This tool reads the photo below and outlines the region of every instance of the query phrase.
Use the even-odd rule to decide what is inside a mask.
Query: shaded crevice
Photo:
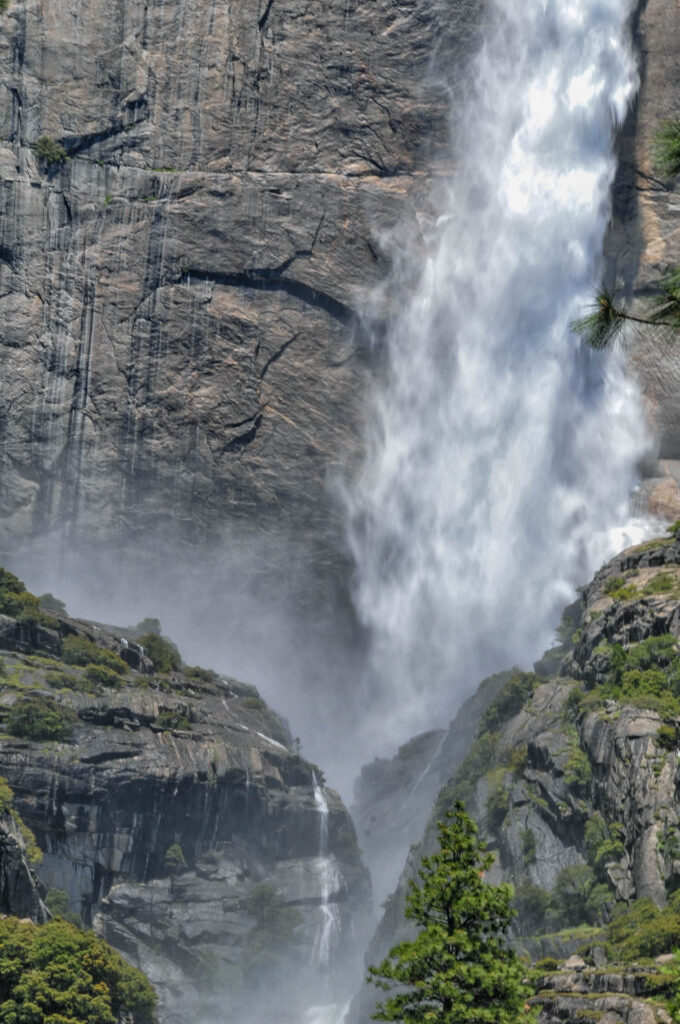
[[[274,363],[278,361],[285,352],[300,336],[300,332],[297,332],[274,352],[265,363],[260,374],[260,380],[263,380],[270,366]]]
[[[259,413],[254,420],[253,425],[249,430],[227,442],[222,450],[225,452],[230,452],[239,451],[248,446],[256,437],[263,420],[263,414]]]
[[[352,308],[327,293],[314,288],[298,280],[281,276],[299,254],[297,254],[279,267],[254,269],[230,274],[189,269],[182,275],[181,284],[190,285],[194,282],[207,282],[228,287],[247,288],[265,291],[281,291],[325,312],[346,326],[358,322],[357,314]]]
[[[263,31],[266,25],[274,0],[268,0],[268,2],[264,12],[260,18],[258,22],[259,31]]]
[[[98,132],[90,133],[78,136],[65,137],[58,140],[66,150],[69,157],[78,155],[98,144],[127,131],[146,120],[148,113],[144,105],[143,116],[132,122],[124,124],[120,123],[113,125]]]

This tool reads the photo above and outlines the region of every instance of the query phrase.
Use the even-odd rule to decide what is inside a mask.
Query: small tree
[[[446,821],[438,824],[440,849],[434,855],[424,858],[418,873],[421,883],[410,880],[405,914],[421,928],[417,938],[397,945],[380,965],[369,968],[369,980],[386,991],[398,986],[399,991],[379,1005],[373,1019],[385,1021],[401,1021],[405,1024],[514,1024],[522,1015],[530,989],[522,983],[523,967],[507,944],[505,934],[514,913],[509,906],[514,890],[507,884],[496,886],[485,883],[483,875],[493,862],[493,855],[486,853],[486,845],[477,838],[477,828],[458,802]]]

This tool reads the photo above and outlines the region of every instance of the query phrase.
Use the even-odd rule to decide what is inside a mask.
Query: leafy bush
[[[261,711],[267,708],[266,702],[259,697],[248,696],[243,699],[243,706],[250,710]]]
[[[597,651],[608,660],[608,672],[606,682],[596,690],[598,700],[608,698],[655,710],[662,714],[680,715],[680,655],[677,638],[670,634],[650,637],[626,649],[619,644],[614,645],[604,644]],[[586,704],[592,703],[591,698],[585,698]]]
[[[503,771],[501,770],[501,778],[492,779],[486,804],[486,821],[487,825],[491,831],[498,832],[502,826],[508,813],[509,807],[509,793],[504,786]]]
[[[45,678],[48,685],[56,689],[67,689],[81,692],[92,693],[96,690],[94,684],[83,676],[61,671],[51,671],[47,673]]]
[[[184,673],[188,678],[207,683],[216,682],[219,680],[219,675],[212,670],[203,668],[199,666],[192,666],[183,668]]]
[[[129,965],[103,940],[63,920],[52,921],[40,926],[13,918],[2,918],[0,922],[0,1021],[10,1024],[113,1024],[123,1016],[134,1015],[135,1024],[152,1024],[155,1018],[156,994],[141,972]]]
[[[592,916],[588,914],[588,901],[596,885],[596,879],[592,868],[586,864],[574,864],[563,868],[558,874],[551,896],[550,902],[551,908],[556,914],[561,926],[572,926],[581,924],[585,919],[594,924]]]
[[[663,174],[671,178],[680,172],[680,122],[673,120],[666,120],[661,122],[655,133],[652,147],[655,166]]]
[[[148,633],[139,637],[137,642],[143,647],[146,654],[152,661],[157,672],[166,673],[180,670],[182,666],[182,659],[176,646],[170,641],[155,633]]]
[[[55,740],[60,741],[68,741],[71,737],[73,727],[78,717],[69,709],[55,703],[50,697],[34,696],[13,703],[8,713],[6,723],[7,731],[14,736],[37,741]]]
[[[616,601],[624,601],[629,600],[637,595],[637,587],[633,584],[626,584],[625,578],[618,576],[608,578],[604,587],[604,593]]]
[[[301,941],[299,930],[301,916],[296,908],[286,906],[280,893],[274,886],[264,883],[254,886],[244,902],[244,909],[257,921],[246,937],[243,947],[242,966],[245,980],[252,986],[270,985],[273,978],[284,978],[290,970],[294,969]]]
[[[91,684],[100,684],[109,687],[116,687],[121,685],[121,678],[118,672],[105,665],[90,664],[85,667],[85,677]]]
[[[680,747],[680,738],[678,726],[675,724],[671,725],[666,723],[662,723],[657,732],[656,739],[658,745],[667,750],[672,750]]]
[[[0,814],[4,815],[10,813],[12,805],[14,794],[11,788],[4,777],[0,776]]]
[[[63,162],[67,157],[67,153],[63,146],[47,135],[42,135],[33,145],[34,151],[39,159],[45,163],[48,167],[53,164]]]
[[[66,892],[56,888],[49,888],[45,896],[44,903],[55,917],[64,917],[69,909],[69,900]]]
[[[174,876],[187,869],[187,862],[180,844],[174,843],[168,849],[164,857],[164,866],[167,873]]]
[[[191,725],[188,719],[180,711],[165,709],[156,718],[155,724],[164,731],[172,731],[174,730],[187,731],[191,729]]]
[[[39,599],[27,590],[24,583],[13,574],[0,567],[0,614],[4,614],[25,622],[33,622],[50,626],[55,626],[56,622],[41,609]]]
[[[680,945],[680,909],[676,893],[669,901],[668,906],[661,911],[650,899],[638,900],[629,906],[617,906],[606,930],[606,941],[607,953],[610,960],[630,961],[647,957],[651,958],[669,952]]]
[[[672,592],[675,588],[677,582],[675,577],[668,572],[660,572],[650,579],[648,583],[642,588],[642,594],[648,596]]]
[[[569,744],[569,752],[564,774],[565,782],[580,795],[585,795],[592,777],[591,765],[587,755],[578,745],[578,741],[574,738]]]
[[[554,957],[545,957],[535,962],[534,967],[538,970],[546,973],[550,972],[557,971],[559,967],[559,963]]]
[[[130,667],[114,652],[100,646],[82,635],[72,635],[65,638],[62,643],[62,660],[68,664],[83,666],[96,665],[104,665],[120,675],[126,674]]]
[[[540,683],[541,679],[533,673],[517,672],[510,679],[487,709],[482,718],[479,733],[495,732],[507,721],[518,713]]]
[[[536,842],[534,832],[529,828],[521,832],[520,837],[524,864],[528,865],[535,862],[536,856]]]
[[[67,612],[65,604],[49,592],[39,596],[38,599],[40,606],[44,611],[52,615],[57,615],[66,616]]]

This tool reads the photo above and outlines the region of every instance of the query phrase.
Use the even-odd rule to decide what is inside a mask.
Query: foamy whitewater
[[[630,36],[631,0],[505,0],[491,4],[484,45],[469,76],[474,91],[454,140],[457,162],[444,209],[426,241],[427,257],[415,289],[395,315],[387,343],[387,371],[375,399],[369,457],[349,497],[350,539],[356,566],[356,606],[372,637],[372,663],[380,688],[375,711],[397,739],[450,717],[462,695],[490,671],[535,659],[552,638],[562,608],[605,558],[640,536],[640,526],[630,521],[629,500],[637,463],[648,443],[637,389],[625,374],[620,356],[585,352],[568,325],[587,306],[600,279],[603,239],[610,213],[610,193],[615,171],[614,134],[636,92],[637,74]]]

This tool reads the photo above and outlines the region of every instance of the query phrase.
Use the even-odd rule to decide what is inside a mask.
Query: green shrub
[[[642,588],[642,594],[648,596],[672,592],[675,588],[677,582],[675,577],[668,572],[660,572],[650,579],[648,583]]]
[[[512,904],[517,913],[516,924],[521,935],[529,935],[539,933],[544,927],[546,914],[550,901],[550,896],[545,890],[538,886],[529,882],[523,882],[516,886]]]
[[[43,858],[43,854],[37,844],[35,836],[33,832],[21,817],[16,809],[13,809],[11,813],[14,820],[23,838],[26,848],[26,857],[30,864],[39,864]]]
[[[502,778],[497,781],[492,782],[486,804],[486,819],[487,825],[491,831],[498,832],[502,826],[508,813],[509,807],[509,793],[504,785]]]
[[[164,857],[164,867],[167,873],[174,876],[187,869],[187,862],[180,844],[174,843],[168,849]]]
[[[174,730],[187,731],[191,729],[191,725],[188,719],[180,711],[166,709],[157,716],[155,723],[158,727],[164,731],[172,731]]]
[[[10,813],[12,805],[14,794],[6,779],[0,775],[0,814],[4,815]]]
[[[183,670],[185,675],[191,679],[197,680],[206,683],[217,682],[219,679],[219,675],[212,670],[203,668],[199,666],[193,666],[191,667],[185,667]]]
[[[572,926],[582,924],[584,920],[594,923],[587,913],[588,901],[596,884],[595,876],[592,868],[586,864],[575,864],[563,868],[558,875],[551,896],[551,909],[555,911],[561,926]]]
[[[642,958],[651,958],[671,951],[680,945],[680,912],[676,902],[671,898],[668,906],[662,910],[656,907],[650,899],[641,899],[630,905],[617,907],[611,920],[607,926],[606,937],[607,953],[611,960],[633,961]]]
[[[106,648],[100,646],[82,635],[70,635],[62,641],[62,659],[68,664],[83,666],[96,665],[104,665],[120,675],[124,675],[129,671],[129,667],[120,656]]]
[[[12,736],[38,741],[54,740],[59,741],[68,741],[71,737],[74,724],[78,717],[69,709],[57,704],[50,697],[34,696],[14,702],[7,715],[6,726],[7,730]]]
[[[251,710],[259,711],[266,710],[267,706],[264,700],[259,697],[254,697],[250,696],[243,699],[243,706]]]
[[[301,939],[299,928],[302,920],[299,911],[293,907],[286,906],[281,895],[274,886],[263,883],[253,887],[244,903],[244,909],[255,918],[256,923],[246,937],[243,947],[242,964],[244,976],[250,987],[269,986],[273,980],[281,981],[297,968]]]
[[[0,922],[0,1021],[10,1024],[115,1024],[116,1020],[133,1015],[136,1024],[152,1024],[155,1018],[156,994],[141,972],[129,965],[102,939],[63,920],[52,921],[40,926],[13,918],[2,918]]]
[[[655,132],[652,147],[653,158],[656,168],[664,175],[670,177],[680,173],[680,122],[673,120],[666,120],[661,122]]]
[[[673,750],[680,746],[680,738],[677,724],[671,725],[663,722],[659,727],[656,737],[657,744],[664,749],[669,750]]]
[[[48,166],[63,162],[67,157],[67,153],[63,146],[47,135],[43,135],[33,144],[33,148],[38,158]]]
[[[64,917],[69,909],[69,901],[67,893],[62,890],[54,888],[49,888],[44,899],[45,904],[54,916]]]
[[[532,830],[529,828],[522,831],[520,835],[524,864],[527,865],[534,863],[536,859],[536,843],[535,836]]]
[[[47,673],[45,678],[48,685],[56,689],[68,689],[73,691],[91,693],[95,692],[95,685],[85,677],[62,671],[51,671]]]
[[[155,633],[148,633],[138,637],[137,641],[144,649],[145,653],[153,662],[155,670],[160,673],[169,673],[180,670],[182,666],[182,659],[176,646],[170,641]]]
[[[516,672],[502,689],[483,715],[479,730],[480,734],[484,733],[495,732],[507,721],[518,713],[533,693],[537,686],[541,683],[541,678],[532,673]]]
[[[580,795],[585,795],[592,778],[592,773],[589,759],[585,752],[578,746],[578,741],[574,739],[569,742],[569,751],[564,774],[565,782]]]
[[[608,578],[604,587],[604,593],[616,601],[624,601],[632,599],[637,593],[637,587],[633,584],[626,584],[625,578],[618,576]]]
[[[27,591],[24,583],[13,574],[0,567],[0,614],[4,614],[25,622],[31,622],[48,626],[56,626],[57,622],[41,609],[39,599],[34,595]]]
[[[52,594],[48,592],[39,596],[38,600],[41,608],[49,614],[54,615],[67,616],[67,611],[64,602],[58,599]]]
[[[557,971],[559,967],[559,963],[554,957],[545,957],[535,962],[533,966],[538,970],[546,973],[550,972]]]
[[[121,676],[114,670],[104,665],[91,664],[86,666],[85,671],[85,677],[91,684],[100,684],[109,687],[117,687],[121,685]]]

